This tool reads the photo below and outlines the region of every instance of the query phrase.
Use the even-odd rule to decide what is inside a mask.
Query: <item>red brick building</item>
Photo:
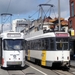
[[[69,0],[70,6],[70,16],[68,20],[69,20],[69,29],[73,29],[74,31],[75,32],[75,0]],[[74,34],[75,37],[75,33]]]
[[[71,44],[73,52],[74,55],[75,53],[75,0],[69,0],[70,6],[70,16],[68,20],[69,25],[69,29],[71,33],[71,38],[72,44]],[[70,46],[70,48],[71,48],[71,47]]]

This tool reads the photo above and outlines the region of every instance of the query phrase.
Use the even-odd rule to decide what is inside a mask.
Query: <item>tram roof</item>
[[[58,33],[62,34],[60,33],[67,33],[69,37],[69,34],[67,32],[49,32],[51,33],[47,33],[34,36],[28,36],[28,39],[26,36],[25,40],[30,40],[43,38],[54,37],[56,37],[56,34]]]
[[[55,37],[55,34],[53,33],[45,33],[47,34],[43,34],[31,37],[27,38],[24,39],[29,40],[30,40],[43,38],[51,37]]]

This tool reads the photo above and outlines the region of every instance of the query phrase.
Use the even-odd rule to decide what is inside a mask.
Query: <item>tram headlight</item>
[[[21,59],[19,58],[18,58],[19,60]]]
[[[59,58],[60,57],[57,57],[57,61]]]
[[[69,61],[69,56],[67,58]]]
[[[11,58],[8,59],[11,60]]]

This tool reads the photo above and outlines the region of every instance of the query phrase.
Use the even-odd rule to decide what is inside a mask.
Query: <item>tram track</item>
[[[54,75],[75,75],[75,68],[71,67],[70,68],[70,69],[66,67],[50,67],[52,68],[46,67],[40,67],[42,68],[36,67],[39,69],[39,70],[42,69],[40,70],[44,72],[48,75],[51,75],[51,73],[49,74],[49,72],[52,72]],[[37,66],[32,65],[32,64],[33,63],[28,63],[26,64],[30,65],[34,66],[34,67],[35,67]]]
[[[31,68],[27,65],[23,68],[12,68],[7,70],[8,74],[9,75],[35,75],[35,72],[30,70],[33,68]]]
[[[51,68],[53,69],[49,68],[39,68],[39,70],[41,70],[41,71],[46,73],[48,75],[52,75],[50,74],[57,75],[75,75],[75,68],[71,68],[68,70],[67,70],[64,68],[57,68],[59,69]],[[19,70],[19,68],[15,69],[11,69],[7,70],[8,74],[9,75],[46,75],[44,74],[39,73],[41,74],[38,73],[40,72],[35,72],[35,70],[29,66],[27,65],[28,66],[23,69],[20,68]],[[36,69],[36,66],[34,66],[35,67]],[[45,70],[45,71],[44,72],[44,70]],[[49,72],[50,72],[50,73],[49,74]],[[37,69],[38,69],[38,68],[37,68]]]
[[[11,75],[25,75],[25,74],[22,70],[14,71],[16,70],[12,71],[8,71],[8,74]]]
[[[66,70],[50,70],[53,71],[55,74],[60,75],[75,75],[75,68],[72,68],[69,70],[64,71]]]
[[[9,75],[36,75],[32,70],[31,72],[24,70],[26,69],[22,70],[7,70],[8,74]],[[75,75],[75,68],[74,70],[72,69],[68,71],[58,70],[50,70],[54,73],[56,73],[53,75]],[[47,75],[49,75],[48,73]],[[40,75],[41,75],[41,74],[40,73]],[[44,75],[44,74],[43,73],[43,75]]]
[[[67,71],[55,70],[52,71],[58,75],[74,75],[74,74]]]

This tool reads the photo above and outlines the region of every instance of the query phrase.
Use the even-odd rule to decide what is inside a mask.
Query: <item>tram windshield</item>
[[[67,38],[56,38],[56,49],[59,50],[69,50],[69,39]]]
[[[5,39],[4,41],[3,39],[3,44],[4,50],[24,50],[23,45],[23,41],[24,43],[23,39]]]

